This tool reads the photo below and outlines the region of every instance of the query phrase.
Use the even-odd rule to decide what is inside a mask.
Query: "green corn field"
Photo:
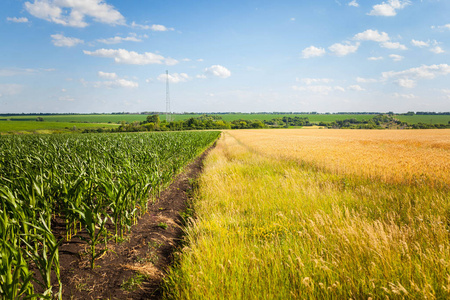
[[[63,239],[57,239],[52,231],[52,222],[57,218],[64,221],[66,228],[65,240],[69,240],[82,229],[88,246],[91,268],[95,268],[95,260],[108,249],[97,250],[99,243],[107,243],[108,239],[120,239],[147,209],[148,203],[152,196],[157,196],[186,165],[215,141],[220,132],[201,132],[102,134],[87,135],[5,136],[0,137],[0,299],[61,298],[62,288],[59,273],[59,256],[58,249]]]

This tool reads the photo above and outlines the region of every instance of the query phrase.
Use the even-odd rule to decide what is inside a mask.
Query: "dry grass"
[[[197,219],[187,230],[188,246],[184,248],[177,267],[170,271],[167,281],[167,298],[182,299],[403,299],[448,299],[450,295],[450,196],[448,187],[440,184],[448,181],[448,175],[444,171],[449,162],[448,131],[408,131],[404,133],[398,131],[266,130],[226,132],[207,159],[195,208]],[[401,148],[411,155],[406,164],[421,166],[421,170],[412,169],[412,174],[426,174],[428,179],[418,182],[402,177],[404,166],[394,158],[399,157],[395,150]],[[436,174],[426,166],[424,154],[434,158]],[[382,163],[395,167],[396,177],[382,168]],[[313,148],[310,152],[305,145],[309,145]],[[389,162],[390,152],[394,161]],[[355,151],[351,154],[346,153],[351,149]],[[337,161],[339,154],[344,157]]]

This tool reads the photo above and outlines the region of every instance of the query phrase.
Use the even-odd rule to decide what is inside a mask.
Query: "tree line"
[[[286,116],[269,120],[244,120],[242,119],[230,121],[223,120],[221,116],[204,114],[197,118],[192,117],[185,120],[172,121],[160,120],[159,115],[156,114],[147,116],[146,120],[141,122],[137,121],[129,123],[122,121],[119,127],[111,129],[92,129],[88,128],[83,130],[84,133],[95,132],[128,132],[151,131],[173,131],[196,130],[231,129],[247,129],[270,128],[284,128],[310,126],[319,126],[332,129],[383,129],[387,128],[394,129],[433,129],[450,128],[450,124],[430,124],[420,123],[411,125],[406,122],[397,120],[393,115],[385,114],[379,114],[368,120],[358,120],[354,118],[329,122],[312,122],[306,117],[292,116],[294,117]]]

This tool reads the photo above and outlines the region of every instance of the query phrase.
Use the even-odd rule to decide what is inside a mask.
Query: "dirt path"
[[[168,189],[161,193],[161,197],[153,204],[149,206],[149,211],[139,221],[137,225],[133,226],[125,241],[121,243],[111,243],[108,247],[111,251],[96,261],[96,268],[92,270],[89,266],[89,260],[85,252],[86,244],[75,238],[60,247],[60,255],[61,277],[63,284],[63,299],[161,299],[161,293],[160,286],[164,272],[173,260],[172,254],[182,235],[181,220],[180,213],[186,210],[186,204],[192,189],[192,180],[197,178],[201,171],[204,159],[209,151],[209,149],[186,168],[185,172],[179,175]],[[139,277],[138,273],[147,275],[145,279]],[[134,283],[144,280],[140,287]]]

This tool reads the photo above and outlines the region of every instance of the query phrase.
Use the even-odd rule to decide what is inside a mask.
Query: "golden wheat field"
[[[450,299],[450,210],[449,169],[450,157],[449,130],[393,131],[313,130],[289,129],[285,130],[248,130],[224,132],[216,147],[207,157],[197,193],[192,205],[195,214],[186,231],[185,246],[166,279],[165,297],[171,299]]]
[[[428,183],[450,185],[450,130],[335,130],[324,130],[320,129],[306,130],[247,130],[227,132],[241,142],[242,141],[253,150],[265,155],[312,163],[325,169],[339,173],[368,176],[370,178],[378,178],[388,182],[407,183],[426,181]]]

